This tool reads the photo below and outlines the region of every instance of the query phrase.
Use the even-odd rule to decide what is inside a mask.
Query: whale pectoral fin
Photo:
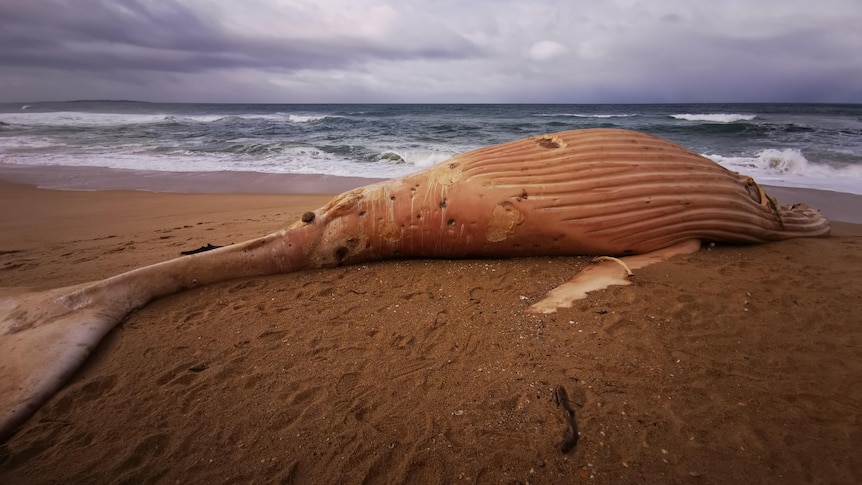
[[[575,301],[586,298],[588,292],[607,288],[612,285],[629,285],[628,273],[624,267],[615,260],[605,260],[589,266],[582,270],[569,281],[553,289],[540,301],[535,303],[526,309],[526,313],[541,314],[548,314],[555,313],[558,309],[572,307]]]
[[[665,261],[675,256],[679,255],[692,254],[696,252],[700,249],[700,240],[692,239],[672,246],[647,253],[620,258],[623,262],[624,260],[630,269],[639,269],[657,263]]]
[[[594,264],[587,267],[574,276],[571,280],[551,290],[543,299],[527,308],[525,312],[536,314],[548,314],[555,313],[559,308],[571,308],[575,301],[586,298],[588,292],[605,289],[613,285],[625,286],[631,284],[630,278],[632,269],[639,269],[668,259],[674,256],[693,253],[699,251],[700,241],[696,240],[690,240],[679,244],[644,254],[619,258],[600,257],[593,260]]]

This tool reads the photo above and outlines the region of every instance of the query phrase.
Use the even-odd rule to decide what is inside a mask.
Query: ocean
[[[123,101],[77,101],[0,104],[0,163],[54,166],[88,166],[173,172],[202,171],[247,171],[269,173],[293,173],[378,178],[398,177],[442,161],[458,153],[488,145],[556,131],[599,127],[633,129],[664,137],[696,151],[730,169],[753,177],[762,184],[823,189],[862,195],[862,105],[786,104],[495,105],[319,104],[169,104]]]

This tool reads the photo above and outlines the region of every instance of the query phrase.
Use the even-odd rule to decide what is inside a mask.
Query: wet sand
[[[0,448],[0,483],[211,482],[376,483],[853,483],[862,481],[862,328],[862,226],[837,222],[830,238],[794,240],[755,246],[718,246],[637,271],[633,286],[607,289],[553,316],[528,316],[522,310],[589,263],[584,257],[452,261],[422,260],[388,262],[238,280],[202,287],[155,301],[124,320],[72,381]],[[328,200],[326,195],[298,194],[311,186],[295,178],[292,194],[203,194],[97,190],[47,190],[0,181],[0,287],[59,286],[97,279],[176,256],[183,250],[238,242],[277,230]],[[207,180],[207,192],[277,192],[290,179],[235,185],[238,178],[223,174]],[[580,434],[578,445],[566,454],[559,449],[568,429],[563,410],[553,399],[559,385],[566,389]],[[815,192],[826,215],[850,208],[848,221],[862,213],[858,197]],[[318,191],[333,193],[345,187],[323,183]],[[792,190],[800,200],[813,193]]]

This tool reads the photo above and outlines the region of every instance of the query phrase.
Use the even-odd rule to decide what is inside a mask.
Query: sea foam
[[[8,123],[25,126],[61,126],[65,127],[80,126],[84,127],[101,126],[122,126],[140,124],[157,123],[164,122],[165,114],[128,114],[106,113],[91,113],[70,111],[66,112],[50,112],[44,113],[28,111],[29,112],[3,114],[3,120]]]
[[[564,117],[587,118],[605,119],[612,118],[626,118],[639,116],[636,114],[627,114],[623,113],[619,114],[593,114],[571,113],[553,113],[551,114],[538,114],[535,116],[546,117]]]
[[[288,114],[287,117],[288,121],[296,123],[305,123],[319,121],[324,120],[330,116],[308,115],[302,115]]]
[[[823,189],[862,195],[862,166],[850,165],[834,165],[826,163],[811,163],[799,149],[764,149],[752,157],[738,156],[724,156],[713,154],[703,154],[708,158],[733,171],[753,177],[761,184]]]
[[[750,121],[755,119],[758,115],[744,114],[673,114],[669,116],[675,119],[687,121],[698,121],[714,123],[733,123],[741,121]]]

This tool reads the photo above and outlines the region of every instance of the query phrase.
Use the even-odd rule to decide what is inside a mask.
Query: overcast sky
[[[351,0],[0,0],[0,102],[84,99],[126,99],[174,102],[478,102],[622,103],[629,102],[862,102],[862,0],[853,0]]]

